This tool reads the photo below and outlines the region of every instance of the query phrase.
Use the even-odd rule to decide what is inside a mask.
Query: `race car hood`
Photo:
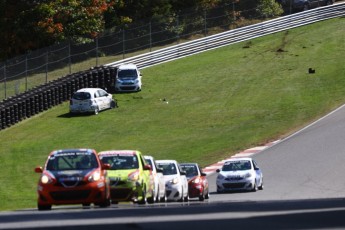
[[[121,170],[107,170],[108,174],[108,176],[110,179],[111,180],[115,178],[116,178],[116,180],[126,181],[129,177],[138,171],[138,169],[123,169]]]
[[[164,175],[164,181],[167,182],[172,180],[177,177],[179,177],[179,175],[175,174],[173,175]]]
[[[242,179],[248,177],[248,175],[252,173],[250,170],[243,170],[239,171],[222,171],[221,173],[224,177],[234,179]]]
[[[57,182],[58,183],[62,184],[65,187],[72,187],[76,186],[81,182],[84,180],[85,176],[89,174],[92,171],[96,169],[88,169],[86,170],[74,170],[54,171],[47,171],[54,176]]]

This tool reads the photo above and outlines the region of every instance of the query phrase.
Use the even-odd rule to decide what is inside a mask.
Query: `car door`
[[[104,100],[104,108],[106,109],[111,107],[112,99],[112,98],[105,90],[101,90],[101,93]]]
[[[104,100],[102,96],[101,97],[100,93],[99,90],[95,91],[94,96],[96,102],[98,106],[99,110],[103,110],[104,108]]]
[[[188,193],[189,192],[188,189],[188,182],[185,171],[183,171],[178,165],[178,168],[180,176],[182,183],[183,190],[184,194],[181,194],[185,197]]]
[[[105,110],[104,109],[108,108],[108,103],[109,105],[108,101],[107,94],[104,90],[97,90],[98,99],[100,107],[101,110]]]

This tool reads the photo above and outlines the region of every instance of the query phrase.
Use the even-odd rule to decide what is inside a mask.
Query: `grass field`
[[[236,44],[152,67],[143,69],[143,91],[138,93],[113,95],[118,101],[120,107],[102,112],[98,115],[69,116],[67,102],[0,132],[0,159],[1,165],[0,210],[12,210],[36,207],[36,186],[39,175],[34,173],[34,166],[43,165],[51,150],[65,148],[93,148],[98,151],[110,149],[137,149],[158,159],[175,159],[181,162],[197,162],[203,167],[230,156],[244,149],[282,138],[332,110],[345,102],[345,18],[338,18]],[[316,69],[315,74],[308,74],[308,68]]]

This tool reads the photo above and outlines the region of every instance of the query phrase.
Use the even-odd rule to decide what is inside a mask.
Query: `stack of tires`
[[[64,102],[69,100],[72,94],[79,89],[89,87],[95,87],[104,89],[110,92],[114,87],[115,82],[114,77],[116,74],[116,67],[106,66],[108,67],[98,67],[65,76],[34,88],[28,91],[6,99],[0,102],[0,130],[5,129],[21,121],[51,108]]]

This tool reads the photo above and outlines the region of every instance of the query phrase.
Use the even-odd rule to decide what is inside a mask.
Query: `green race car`
[[[110,165],[110,169],[108,171],[108,176],[110,180],[110,190],[112,203],[130,201],[141,204],[150,203],[154,203],[154,181],[151,168],[144,158],[140,151],[132,150],[110,150],[99,152],[99,156],[102,162]]]

